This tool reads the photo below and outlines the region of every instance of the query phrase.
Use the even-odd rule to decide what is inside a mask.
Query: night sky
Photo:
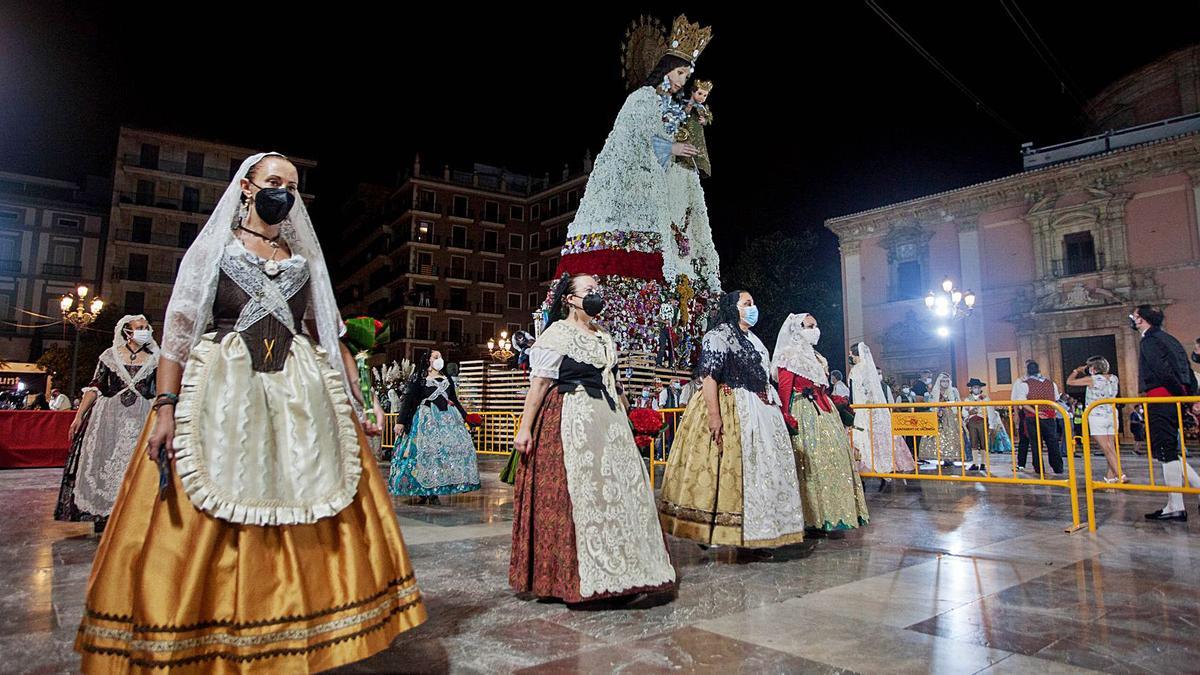
[[[704,183],[715,235],[721,256],[731,261],[746,233],[821,227],[823,219],[1020,171],[1019,143],[1046,145],[1084,135],[1080,104],[1111,80],[1196,38],[1200,7],[1196,2],[977,2],[917,3],[881,0],[879,5],[1000,117],[998,123],[927,63],[863,2],[764,4],[754,9],[743,3],[573,3],[539,11],[525,3],[494,3],[475,8],[459,3],[429,3],[430,7],[310,12],[305,3],[251,4],[218,13],[196,6],[185,13],[167,4],[37,1],[0,6],[0,169],[78,180],[86,172],[110,176],[118,126],[123,123],[311,157],[321,162],[312,186],[319,198],[314,214],[320,231],[335,231],[338,204],[359,180],[390,182],[418,150],[428,163],[477,161],[556,176],[565,160],[578,168],[585,149],[598,152],[626,93],[620,75],[619,48],[625,27],[639,13],[651,12],[666,23],[681,10],[716,30],[712,44],[699,61],[697,75],[717,82],[710,101],[718,120],[708,135],[715,176]],[[1053,75],[1022,35],[1005,9],[1021,9],[1062,68]],[[825,233],[825,252],[836,265],[833,237]]]

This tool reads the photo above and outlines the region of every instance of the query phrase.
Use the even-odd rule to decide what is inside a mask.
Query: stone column
[[[845,335],[848,345],[864,339],[862,288],[861,240],[842,241],[840,247],[843,265],[843,297],[845,312]]]
[[[980,299],[977,314],[963,321],[964,329],[965,359],[968,372],[958,374],[964,383],[970,377],[986,379],[988,375],[987,348],[984,327],[984,308],[989,300],[983,290],[978,223],[976,217],[958,220],[958,239],[960,259],[961,281],[961,289],[964,293],[969,290],[975,291]],[[963,386],[960,381],[956,386]]]

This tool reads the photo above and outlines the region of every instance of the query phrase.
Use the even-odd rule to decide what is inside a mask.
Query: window
[[[519,280],[522,279],[522,265],[518,263],[509,263],[508,270],[508,275],[509,279]]]
[[[899,262],[896,267],[897,276],[896,295],[897,301],[922,297],[925,294],[920,262],[915,260]]]
[[[462,311],[469,311],[466,288],[450,288],[447,309]]]
[[[570,190],[567,195],[567,210],[572,211],[576,210],[578,206],[578,190]]]
[[[1010,357],[995,358],[995,370],[996,374],[995,381],[997,386],[1006,385],[1012,385],[1013,381],[1012,370],[1012,361]]]
[[[427,221],[418,221],[415,226],[415,241],[419,242],[432,243],[433,241],[434,229],[434,223]]]
[[[452,215],[461,218],[470,218],[468,200],[465,196],[455,195],[453,198],[453,204]]]
[[[150,243],[152,236],[152,218],[141,216],[135,216],[132,220],[132,227],[130,237],[130,241],[138,243]]]
[[[498,233],[493,230],[485,230],[484,235],[484,243],[483,250],[490,252],[499,252],[498,243]]]
[[[457,248],[468,248],[467,241],[467,228],[460,225],[452,226],[451,242],[450,246]]]
[[[427,315],[416,316],[414,323],[414,333],[412,337],[419,340],[428,340],[432,339],[430,332],[430,319]]]
[[[128,261],[127,279],[133,281],[147,281],[148,263],[149,259],[147,255],[143,254],[130,254]]]
[[[547,247],[551,247],[559,242],[559,227],[553,227],[548,231],[547,236]]]
[[[466,279],[466,258],[463,256],[454,255],[450,257],[450,270],[449,277],[453,279]]]
[[[17,236],[0,236],[0,261],[18,261],[20,258],[19,252],[20,240]]]
[[[178,247],[182,248],[186,248],[190,246],[197,236],[199,226],[195,223],[185,222],[180,222]]]
[[[79,218],[58,217],[54,225],[59,228],[76,230],[80,229],[81,222]]]
[[[548,204],[548,211],[547,215],[550,219],[558,215],[559,207],[559,198],[556,196],[550,198]]]
[[[1086,231],[1069,234],[1064,237],[1063,244],[1065,263],[1065,275],[1085,274],[1097,271],[1097,262],[1093,236],[1091,232]]]
[[[136,204],[147,206],[153,204],[155,193],[155,185],[153,181],[143,180],[137,180]]]
[[[510,205],[509,216],[510,220],[520,221],[524,221],[524,207],[515,205]]]
[[[510,338],[518,331],[523,330],[520,324],[509,323],[506,327],[508,333]]]
[[[427,212],[437,212],[437,204],[436,193],[430,190],[423,189],[418,192],[418,209]]]
[[[22,212],[17,210],[7,209],[0,209],[0,223],[7,225],[14,226],[18,224],[22,216]]]
[[[194,213],[200,211],[200,192],[198,188],[190,187],[184,187],[183,191],[182,208],[184,211]]]
[[[448,321],[448,341],[452,343],[458,343],[462,341],[463,337],[463,320],[458,318],[450,318]]]
[[[13,300],[12,296],[6,293],[0,293],[0,319],[8,320],[11,317]]]
[[[528,306],[531,310],[535,310],[540,306],[539,294],[535,292],[528,294]]]
[[[498,274],[498,270],[497,263],[492,260],[484,260],[482,263],[481,276],[480,281],[491,283],[501,283]]]
[[[530,217],[532,221],[540,221],[541,217],[541,208],[540,204],[535,204],[530,206]]]
[[[188,151],[186,155],[186,162],[185,173],[190,176],[204,177],[204,163],[205,157],[204,153]]]
[[[484,207],[484,215],[483,219],[490,222],[500,222],[499,211],[499,203],[492,201],[486,201]]]
[[[139,167],[150,169],[158,169],[159,151],[159,146],[156,145],[143,143],[140,148]]]
[[[492,291],[482,291],[482,299],[483,311],[490,313],[496,313],[497,308],[496,305],[496,294]]]
[[[507,308],[511,310],[521,310],[521,299],[519,293],[507,293]],[[510,336],[513,331],[510,326]]]
[[[436,274],[435,268],[433,262],[432,254],[426,252],[422,252],[417,254],[417,266],[416,273],[426,275],[432,275]]]
[[[481,324],[481,337],[480,342],[486,342],[487,339],[497,337],[495,327],[495,323],[491,321],[483,321]]]
[[[509,234],[509,241],[508,245],[510,250],[524,250],[524,239],[523,235],[515,234]]]
[[[75,267],[79,265],[79,242],[55,242],[52,250],[53,264],[61,266]]]
[[[539,240],[540,234],[535,232],[528,235],[529,241],[529,251],[535,251],[539,250]]]
[[[540,276],[539,262],[529,263],[528,276],[528,280],[538,280]]]
[[[138,291],[125,291],[124,308],[126,314],[142,314],[145,308],[145,296],[144,292]]]

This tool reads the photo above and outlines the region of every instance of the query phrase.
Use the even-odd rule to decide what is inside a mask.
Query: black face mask
[[[253,197],[256,212],[267,225],[276,225],[285,220],[296,202],[296,196],[285,188],[260,188],[259,192]]]
[[[592,317],[597,317],[603,311],[604,305],[604,300],[599,293],[593,292],[582,298],[581,307],[586,314]]]

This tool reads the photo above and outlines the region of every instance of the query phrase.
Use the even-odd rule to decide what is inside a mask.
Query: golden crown
[[[694,85],[694,89],[698,91],[702,91],[709,94],[713,88],[713,82],[706,80],[697,80]]]
[[[675,19],[669,38],[665,54],[676,56],[693,64],[712,39],[712,27],[702,27],[697,23],[690,23],[685,15],[681,15]]]

